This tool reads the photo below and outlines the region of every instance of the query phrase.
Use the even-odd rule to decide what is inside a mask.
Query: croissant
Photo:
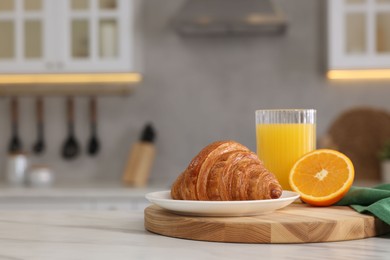
[[[171,190],[171,198],[179,200],[199,200],[214,201],[249,200],[275,199],[280,197],[282,193],[282,188],[274,175],[265,168],[262,162],[258,159],[257,155],[241,144],[234,141],[219,141],[210,144],[201,150],[198,155],[194,157],[186,169],[178,177],[173,184]]]

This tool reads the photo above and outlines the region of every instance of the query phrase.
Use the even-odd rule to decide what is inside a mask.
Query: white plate
[[[233,201],[206,201],[184,200],[172,200],[169,189],[168,191],[163,191],[148,193],[145,197],[151,202],[167,210],[181,215],[204,216],[249,216],[269,213],[287,206],[299,198],[299,194],[291,191],[283,191],[282,195],[279,199],[259,200]]]

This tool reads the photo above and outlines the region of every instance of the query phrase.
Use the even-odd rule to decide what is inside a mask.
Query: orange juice
[[[257,144],[257,152],[258,156],[263,162],[266,168],[275,175],[284,190],[291,190],[289,183],[289,174],[293,165],[300,157],[316,148],[316,124],[302,123],[295,124],[256,124]]]

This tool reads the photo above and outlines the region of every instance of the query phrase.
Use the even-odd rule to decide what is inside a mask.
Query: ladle
[[[88,154],[92,156],[96,155],[99,152],[100,148],[100,142],[97,135],[97,108],[96,99],[95,97],[91,97],[89,106],[90,118],[91,134],[90,138],[88,142]]]
[[[17,153],[21,152],[22,148],[22,143],[19,137],[18,132],[18,119],[19,115],[18,106],[18,99],[15,97],[13,97],[10,104],[11,116],[12,136],[9,145],[8,149],[9,153]]]
[[[70,160],[75,158],[79,155],[80,151],[80,147],[74,133],[74,101],[72,97],[68,97],[66,107],[67,105],[67,116],[68,132],[68,136],[65,141],[63,145],[62,152],[62,156],[66,159]]]
[[[44,108],[43,99],[40,97],[36,99],[36,110],[37,130],[37,139],[32,149],[35,154],[39,154],[43,153],[45,149],[44,130],[44,118],[43,120],[44,114]]]

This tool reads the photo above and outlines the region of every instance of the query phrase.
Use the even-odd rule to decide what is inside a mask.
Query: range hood
[[[187,0],[173,19],[173,23],[174,27],[180,34],[188,36],[205,35],[254,35],[284,32],[287,26],[286,19],[278,6],[271,0]]]

